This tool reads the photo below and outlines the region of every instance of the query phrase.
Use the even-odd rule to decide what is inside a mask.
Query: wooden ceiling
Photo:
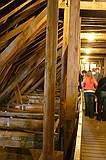
[[[97,1],[81,2],[81,35],[81,54],[83,55],[87,54],[85,52],[85,48],[91,48],[90,56],[94,57],[95,60],[96,56],[98,58],[106,57],[106,0],[95,0]],[[94,35],[94,40],[90,42],[87,39],[87,38],[90,32],[90,34],[93,33]]]
[[[0,93],[1,102],[5,103],[9,101],[10,99],[15,100],[16,94],[18,91],[21,94],[30,94],[43,82],[44,78],[44,67],[45,53],[46,21],[47,0],[19,0],[21,1],[13,0],[0,0],[0,81],[1,85],[0,89],[1,95]],[[87,0],[80,2],[81,30],[81,57],[86,56],[85,48],[91,48],[90,58],[98,59],[106,57],[106,0]],[[57,79],[61,78],[60,77],[61,55],[62,42],[63,36],[63,21],[64,15],[63,13],[65,4],[65,0],[59,0],[59,11],[58,34],[58,44],[57,67]],[[92,32],[95,34],[95,38],[93,42],[88,42],[87,35]]]
[[[80,3],[80,8],[81,26],[81,57],[88,56],[95,59],[96,58],[101,58],[106,57],[106,0],[81,0]],[[90,42],[88,40],[88,36],[93,33],[94,35],[94,40]],[[60,6],[62,8],[64,8],[65,4],[65,1],[63,0]],[[86,54],[86,48],[90,48],[90,54]]]

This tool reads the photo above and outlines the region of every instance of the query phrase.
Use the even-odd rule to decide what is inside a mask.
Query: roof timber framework
[[[10,1],[0,1],[0,10],[1,14],[0,21],[0,53],[1,51],[0,58],[0,74],[3,76],[0,76],[1,86],[1,100],[6,96],[12,91],[14,87],[13,87],[16,83],[14,85],[14,79],[17,79],[17,82],[23,94],[24,92],[28,93],[32,92],[36,88],[31,89],[30,87],[34,85],[40,78],[36,79],[32,78],[36,71],[33,71],[33,65],[38,62],[34,59],[39,55],[38,61],[41,62],[38,66],[44,63],[45,51],[46,19],[46,12],[47,0],[35,0],[37,1],[29,0],[28,1],[24,0],[18,3],[14,0]],[[106,1],[102,0],[90,1],[80,1],[80,5],[81,23],[81,56],[83,57],[85,54],[85,47],[92,46],[90,58],[92,55],[92,59],[95,56],[103,59],[106,55],[106,16],[105,18],[106,12]],[[58,32],[58,57],[62,56],[61,55],[61,51],[63,35],[63,16],[60,11],[60,17],[62,17],[59,21]],[[91,43],[87,41],[87,35],[92,32],[95,32],[95,41]],[[59,8],[64,8],[65,2],[64,0],[59,0]],[[30,67],[26,70],[26,64]],[[17,78],[14,78],[14,74],[15,76]],[[27,82],[29,84],[24,84]],[[23,68],[23,71],[20,69]],[[41,70],[44,72],[44,69]],[[20,83],[23,81],[23,84]],[[41,61],[41,57],[43,57]],[[96,15],[95,13],[96,10]]]
[[[12,97],[10,97],[10,99],[15,96],[13,91],[16,85],[18,84],[20,89],[21,94],[25,93],[27,94],[31,92],[42,82],[41,77],[43,81],[44,72],[44,68],[45,48],[45,39],[46,33],[45,29],[46,21],[46,8],[47,2],[43,0],[41,1],[25,1],[20,4],[15,8],[14,8],[5,15],[0,19],[1,25],[0,50],[1,48],[0,63],[0,72],[2,76],[0,76],[1,80],[1,100],[6,99],[6,95],[8,98],[9,92],[10,94],[12,90]],[[59,27],[58,36],[59,40],[57,41],[59,42],[58,46],[61,50],[62,30],[62,23],[59,23]],[[16,3],[14,1],[10,3],[1,7],[1,13],[5,9],[9,10],[8,9],[12,3]],[[56,56],[60,57],[60,53]],[[35,75],[39,75],[37,77],[33,76]],[[39,69],[40,71],[41,72],[37,73]]]
[[[44,80],[45,58],[46,35],[47,5],[47,0],[23,0],[18,3],[14,0],[7,3],[1,0],[1,9],[0,30],[1,31],[0,36],[0,79],[1,85],[0,92],[1,92],[0,96],[2,104],[9,103],[17,101],[17,103],[23,103],[21,96],[23,94],[29,94],[33,92]],[[72,6],[71,16],[70,30],[73,30],[73,34],[69,36],[70,41],[68,51],[76,54],[70,54],[70,56],[68,63],[68,71],[67,92],[67,104],[69,105],[69,109],[67,106],[67,131],[70,126],[70,116],[73,123],[72,129],[74,129],[75,111],[75,106],[77,95],[77,85],[78,77],[79,53],[79,49],[78,51],[80,45],[79,40],[79,23],[79,14],[75,14],[79,9],[79,1],[72,0]],[[85,55],[84,47],[85,49],[88,43],[86,39],[88,32],[95,31],[96,35],[96,39],[92,46],[92,53],[91,58],[93,58],[92,55],[96,55],[97,58],[101,56],[102,60],[106,54],[105,50],[106,50],[105,42],[106,38],[105,35],[106,23],[104,14],[102,18],[98,13],[104,13],[106,12],[104,9],[106,5],[100,5],[104,7],[103,8],[102,12],[101,12],[100,7],[97,3],[94,5],[99,11],[95,17],[94,14],[94,10],[88,14],[88,8],[84,7],[85,2],[81,4],[81,10],[80,14],[82,18],[81,23],[81,56]],[[56,80],[60,81],[61,66],[62,52],[63,51],[67,50],[67,43],[65,47],[64,45],[64,50],[62,50],[63,38],[63,15],[60,15],[58,23],[58,35],[57,56],[53,58],[57,58],[56,73]],[[46,107],[51,109],[50,113],[54,112],[52,108],[47,106],[52,106],[51,101],[46,101]],[[60,9],[64,4],[64,1],[60,0],[59,5]],[[47,89],[50,90],[49,84],[46,89],[47,94],[52,93],[47,91]],[[48,65],[46,69],[48,75],[50,74]],[[71,82],[76,81],[74,86],[72,82],[70,85],[70,76],[71,78]],[[44,139],[48,138],[46,134]],[[68,133],[69,139],[71,134]],[[51,64],[52,59],[49,59]],[[55,77],[54,72],[50,72],[54,75]],[[53,148],[54,147],[48,148],[48,150]],[[51,44],[50,39],[49,40],[49,44]],[[93,4],[94,0],[90,3]],[[53,120],[49,115],[48,117]],[[67,140],[66,144],[69,145]],[[49,83],[53,80],[48,79],[50,80]],[[54,87],[53,90],[53,95],[54,93]],[[106,4],[105,2],[101,4]],[[95,8],[90,8],[91,10]],[[52,98],[54,99],[54,94]],[[71,105],[72,101],[74,103]],[[49,123],[49,124],[51,128],[51,124]],[[44,134],[48,131],[46,130]],[[46,149],[45,151],[49,153]],[[42,153],[45,155],[47,153]],[[74,73],[75,70],[76,76]],[[98,49],[100,49],[98,53]],[[3,11],[6,10],[6,12]]]
[[[92,2],[92,5],[94,8],[91,7],[91,9],[86,7],[81,10],[81,17],[82,15],[81,24],[81,58],[85,58],[83,57],[88,56],[89,60],[91,63],[95,63],[100,67],[103,69],[104,67],[104,74],[106,74],[106,69],[105,64],[106,60],[106,15],[106,1],[100,1],[96,2]],[[88,39],[87,39],[90,33],[93,33],[94,35],[94,40],[90,42]],[[86,48],[90,48],[90,54],[86,54]]]
[[[106,1],[104,0],[81,0],[80,3],[80,7],[81,25],[81,56],[87,55],[86,54],[86,48],[90,47],[92,48],[91,51],[92,59],[94,56],[98,56],[98,58],[105,58],[106,56],[106,23]],[[88,42],[87,38],[89,33],[95,33],[95,38],[93,42]],[[60,3],[60,8],[64,8],[65,4],[65,1],[63,0],[61,4]]]

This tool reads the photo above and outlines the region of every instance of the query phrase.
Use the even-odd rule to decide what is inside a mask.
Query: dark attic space
[[[102,76],[102,78],[106,76],[106,0],[0,0],[0,160],[81,160],[106,160],[106,121],[101,117],[99,121],[96,116],[99,114],[98,105],[99,102],[93,89],[85,88],[85,82],[84,81],[90,70],[93,78],[97,70]],[[89,113],[86,117],[86,110],[85,89],[88,92],[92,91],[94,96],[94,105],[93,112],[94,116],[90,119]],[[102,108],[100,112],[101,116],[105,113],[105,106],[103,102]],[[98,87],[99,81],[97,81],[96,87]],[[91,108],[92,104],[88,106]]]

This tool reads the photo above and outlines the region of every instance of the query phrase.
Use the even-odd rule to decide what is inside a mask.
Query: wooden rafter
[[[89,10],[104,10],[105,12],[106,8],[106,2],[86,2],[80,1],[80,9]],[[64,1],[60,3],[59,8],[65,8],[65,2]]]
[[[42,14],[40,14],[31,22],[29,27],[19,35],[18,35],[12,43],[1,53],[0,58],[0,67],[6,63],[10,57],[12,57],[13,54],[27,41],[25,40],[28,40],[31,35],[34,34],[43,22],[46,21],[46,9],[45,9],[40,13]]]

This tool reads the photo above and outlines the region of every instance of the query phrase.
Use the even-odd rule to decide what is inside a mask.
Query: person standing
[[[86,70],[82,70],[82,79],[84,79],[85,75],[86,77],[87,71]]]
[[[98,85],[97,81],[93,76],[91,71],[88,71],[84,79],[83,80],[82,84],[84,91],[85,105],[85,116],[89,116],[91,118],[95,117],[94,116],[94,112],[95,98],[95,94],[94,94],[96,89]]]
[[[82,89],[82,82],[87,72],[88,71],[84,70],[83,69],[82,74],[80,72],[79,75],[78,86],[78,90]]]
[[[98,109],[97,120],[101,120],[106,121],[106,75],[102,78],[101,78],[98,84],[98,91],[97,100],[98,104],[97,105]],[[103,109],[103,113],[102,115],[102,111]]]
[[[99,69],[100,68],[96,68],[95,72],[96,71],[96,73],[94,75],[94,76],[97,81],[98,83],[99,81],[103,76],[100,72]]]

